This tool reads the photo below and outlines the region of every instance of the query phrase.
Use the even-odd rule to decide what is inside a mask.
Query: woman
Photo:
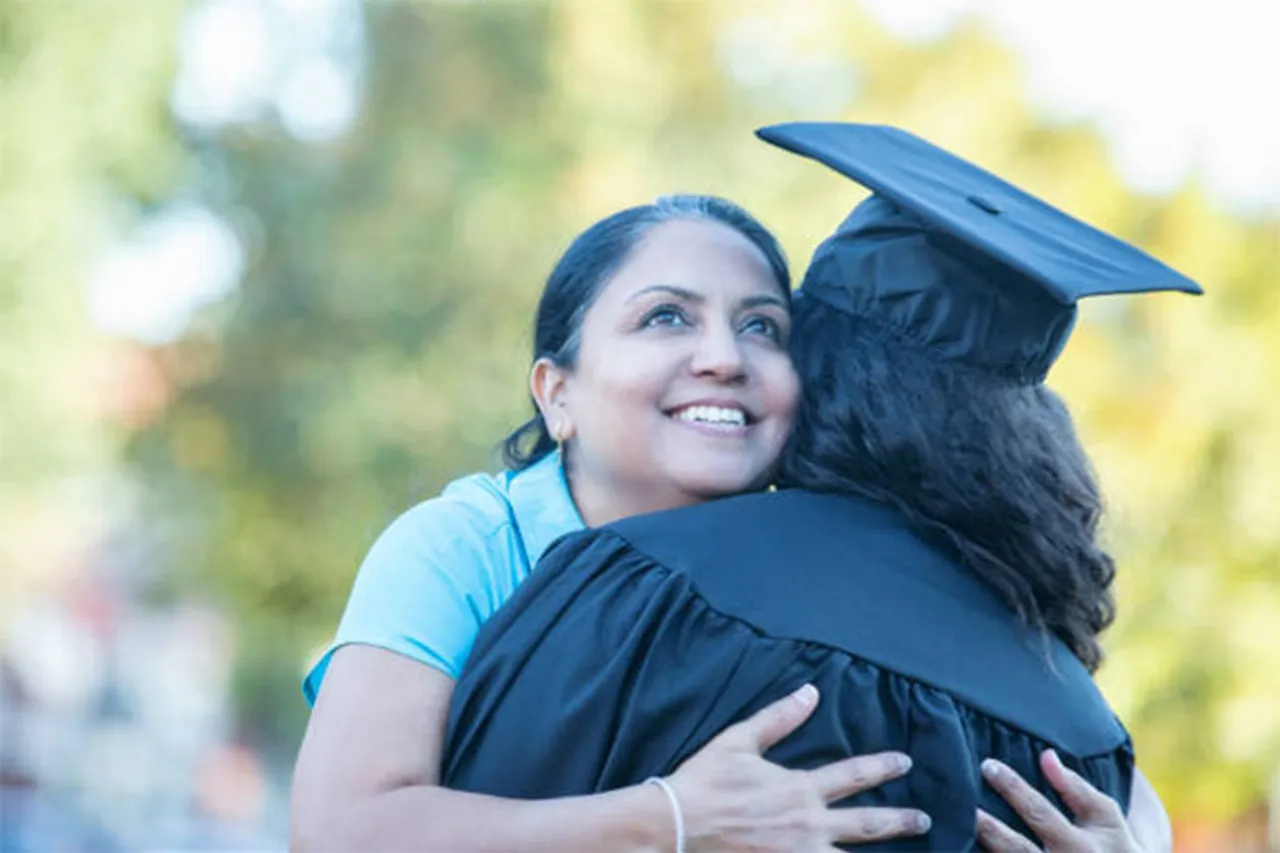
[[[828,697],[822,712],[768,754],[789,767],[820,767],[844,756],[875,750],[906,750],[917,760],[914,774],[852,799],[862,805],[920,805],[935,819],[929,835],[884,844],[894,849],[968,850],[980,842],[1003,850],[1035,832],[1052,849],[1136,849],[1123,809],[1148,848],[1168,846],[1160,804],[1134,767],[1131,743],[1089,678],[1102,657],[1096,636],[1111,620],[1113,563],[1096,541],[1101,499],[1065,409],[1041,382],[1071,331],[1077,298],[1101,292],[1199,288],[1168,268],[914,137],[891,130],[839,124],[771,128],[765,138],[834,167],[876,190],[816,253],[795,308],[793,356],[806,392],[779,476],[785,488],[627,520],[567,538],[550,550],[533,576],[485,627],[455,692],[442,779],[450,787],[520,796],[563,796],[656,778],[671,800],[675,849],[702,849],[704,840],[684,820],[701,809],[688,801],[705,750],[727,744],[719,729],[752,713],[776,693],[810,681]],[[793,841],[793,850],[825,850],[841,839],[817,831]],[[981,784],[980,765],[996,792],[1009,795],[1011,808]],[[1010,768],[1034,781],[1037,791],[1015,782]],[[1056,811],[1075,811],[1077,826]]]
[[[663,850],[670,829],[666,800],[653,786],[633,786],[604,795],[524,803],[446,790],[439,786],[440,749],[454,681],[482,624],[510,597],[551,541],[568,532],[642,513],[759,489],[767,483],[790,427],[798,389],[787,351],[790,287],[786,264],[773,237],[743,210],[716,198],[677,197],[610,216],[577,237],[551,275],[538,308],[530,384],[538,415],[506,443],[512,471],[499,477],[466,477],[398,519],[378,540],[361,568],[333,647],[305,680],[314,708],[296,768],[292,800],[292,846],[299,850],[597,850],[605,837],[610,850]],[[691,772],[699,791],[688,795],[692,825],[718,850],[790,850],[769,840],[777,824],[837,824],[840,839],[883,838],[920,830],[916,810],[810,809],[812,801],[830,800],[902,775],[901,755],[883,754],[834,762],[817,774],[786,770],[758,756],[802,721],[806,703],[784,697],[766,714],[726,733],[757,745],[730,755],[711,749]],[[567,476],[557,444],[573,447]]]

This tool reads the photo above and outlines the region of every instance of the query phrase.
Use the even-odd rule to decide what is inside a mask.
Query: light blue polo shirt
[[[585,526],[572,500],[558,452],[551,454],[523,471],[473,475],[451,482],[439,496],[417,505],[396,519],[375,542],[359,569],[334,642],[304,679],[303,689],[308,702],[314,702],[334,650],[349,643],[362,643],[386,649],[437,668],[456,680],[482,624],[512,595],[553,540]]]

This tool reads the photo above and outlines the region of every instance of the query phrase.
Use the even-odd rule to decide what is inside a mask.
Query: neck
[[[568,482],[571,495],[585,524],[589,527],[597,527],[627,517],[702,503],[704,498],[669,489],[657,489],[644,485],[602,484],[583,477],[574,476],[571,470],[568,474]]]

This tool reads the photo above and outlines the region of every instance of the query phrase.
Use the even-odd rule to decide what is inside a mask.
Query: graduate
[[[806,724],[765,755],[786,767],[810,769],[853,755],[900,749],[915,761],[909,775],[849,798],[848,805],[920,808],[933,818],[930,833],[857,849],[966,850],[1045,837],[1048,818],[1027,823],[992,783],[990,758],[1027,779],[1056,809],[1057,830],[1082,832],[1063,817],[1084,809],[1086,787],[1120,813],[1164,814],[1136,768],[1132,742],[1091,678],[1103,658],[1097,637],[1113,618],[1113,561],[1097,540],[1103,501],[1064,404],[1042,383],[1070,335],[1082,297],[1167,290],[1200,293],[1198,285],[1149,256],[909,133],[875,125],[804,123],[765,128],[759,135],[771,144],[822,163],[873,191],[817,250],[794,301],[791,352],[803,387],[794,432],[776,473],[777,489],[624,520],[561,538],[481,632],[453,694],[440,781],[446,787],[509,797],[544,798],[604,791],[653,779],[672,800],[674,851],[698,849],[683,832],[681,765],[725,728],[801,685],[814,685],[822,699]],[[1168,844],[1157,827],[1143,845]],[[1108,849],[1137,849],[1128,835]]]

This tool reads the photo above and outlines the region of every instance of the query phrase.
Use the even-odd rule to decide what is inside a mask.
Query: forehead
[[[678,220],[655,225],[643,236],[611,278],[600,295],[601,300],[624,300],[637,290],[655,285],[665,285],[688,289],[708,297],[744,298],[766,292],[775,295],[780,293],[781,287],[764,253],[748,239],[733,228],[719,223],[696,220]]]

